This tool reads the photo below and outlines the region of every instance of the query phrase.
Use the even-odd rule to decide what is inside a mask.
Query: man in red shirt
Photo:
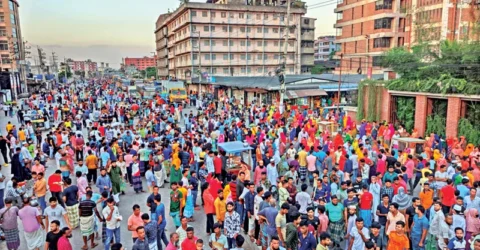
[[[59,239],[57,243],[57,249],[68,250],[73,250],[71,243],[69,242],[69,238],[72,238],[71,229],[67,227],[64,227],[60,232],[59,234],[62,235]]]
[[[181,249],[196,249],[196,241],[199,239],[195,236],[194,235],[194,229],[193,227],[189,227],[186,229],[187,237],[181,244]]]
[[[450,213],[451,208],[455,203],[455,187],[453,187],[453,182],[451,179],[447,179],[447,185],[443,187],[440,191],[440,197],[442,206],[442,210],[444,214],[446,214]]]
[[[215,156],[213,160],[214,170],[216,175],[220,178],[221,178],[222,174],[222,160],[218,153],[219,152],[215,152],[214,154]],[[222,178],[221,180],[223,180]]]
[[[360,196],[360,205],[359,203],[360,211],[360,217],[364,219],[364,226],[369,228],[371,226],[372,216],[372,209],[371,211],[373,201],[373,197],[372,193],[369,192],[367,184],[363,184],[362,189],[362,193]]]
[[[406,185],[401,182],[400,181],[398,176],[396,177],[394,177],[392,186],[394,191],[394,195],[398,194],[398,189],[401,187],[403,187],[405,191],[406,189],[407,191],[407,189]]]
[[[51,175],[48,179],[48,185],[50,189],[51,195],[52,197],[56,197],[61,206],[65,208],[65,205],[63,201],[62,192],[62,178],[61,174],[62,174],[61,170],[57,169],[54,174]]]

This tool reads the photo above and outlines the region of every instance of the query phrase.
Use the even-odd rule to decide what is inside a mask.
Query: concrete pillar
[[[383,86],[381,90],[382,92],[380,102],[381,107],[380,108],[380,121],[376,121],[379,122],[384,120],[386,121],[390,121],[390,112],[391,106],[390,108],[391,100],[391,96],[387,89],[384,87]]]
[[[417,95],[416,97],[415,110],[415,122],[414,126],[418,131],[419,136],[424,136],[425,134],[426,129],[427,113],[427,100],[428,100],[427,96],[423,95]]]
[[[461,107],[462,102],[460,98],[458,97],[448,97],[448,106],[447,110],[446,127],[446,136],[449,137],[456,137],[458,134],[458,123],[460,119],[461,115]]]

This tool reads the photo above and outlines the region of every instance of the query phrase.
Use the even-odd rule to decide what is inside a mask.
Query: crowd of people
[[[130,97],[113,79],[93,79],[84,84],[61,85],[51,91],[34,95],[18,104],[18,108],[5,110],[8,122],[0,137],[0,150],[3,157],[3,173],[10,171],[9,175],[0,173],[0,229],[8,250],[27,249],[65,250],[74,249],[70,240],[72,233],[80,233],[83,239],[82,250],[102,247],[106,250],[121,250],[131,241],[133,250],[159,250],[242,249],[249,244],[265,250],[346,249],[350,250],[463,249],[480,250],[480,147],[468,143],[463,137],[442,139],[442,135],[432,134],[426,137],[424,143],[399,143],[399,137],[419,138],[417,131],[407,131],[399,124],[375,121],[356,121],[340,110],[304,109],[289,104],[281,114],[279,107],[256,100],[248,105],[225,95],[213,99],[193,94],[190,103],[170,103],[159,96],[149,100]],[[223,143],[239,141],[250,147],[251,158],[245,154],[229,155],[222,148]],[[141,212],[140,201],[136,204],[122,202],[124,194],[135,195],[149,193],[147,201],[148,213]],[[22,117],[27,111],[47,121],[46,130]],[[324,119],[338,125],[338,132],[318,125]],[[167,215],[173,222],[175,230],[167,234]],[[120,239],[122,230],[131,231],[131,240]],[[234,157],[241,162],[239,170],[230,168]],[[131,208],[131,214],[121,214],[119,206]],[[208,238],[197,237],[204,227]],[[200,217],[206,217],[206,225],[199,225]],[[166,197],[160,194],[162,188],[170,194]],[[120,227],[125,219],[127,223],[127,229]],[[21,245],[20,236],[25,238],[25,246]],[[47,168],[56,169],[47,175]],[[17,111],[18,120],[12,120]]]

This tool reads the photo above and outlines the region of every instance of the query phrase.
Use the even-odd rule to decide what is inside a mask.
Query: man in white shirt
[[[115,204],[113,197],[111,197],[107,199],[107,206],[102,210],[102,214],[104,218],[106,221],[106,230],[107,238],[104,242],[110,242],[113,238],[114,235],[115,237],[115,243],[120,243],[121,239],[120,238],[120,221],[122,220],[122,216],[120,215],[118,207]],[[110,249],[108,243],[105,247],[106,250]]]

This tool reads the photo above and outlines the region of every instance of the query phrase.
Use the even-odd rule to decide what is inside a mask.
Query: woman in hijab
[[[392,200],[393,203],[397,203],[399,205],[399,209],[398,210],[404,214],[406,209],[411,206],[411,199],[410,195],[406,194],[404,187],[400,187],[398,190],[398,191],[397,195],[394,196]]]
[[[468,242],[474,237],[479,234],[480,234],[480,222],[478,210],[474,208],[470,208],[465,211],[466,224],[466,228],[465,239],[467,243],[466,249],[469,250],[470,249],[470,245]]]

